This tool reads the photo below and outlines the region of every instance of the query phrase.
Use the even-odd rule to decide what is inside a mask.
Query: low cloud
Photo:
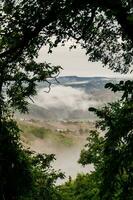
[[[58,109],[59,108],[66,108],[71,110],[72,111],[78,110],[87,111],[89,106],[95,106],[99,104],[99,102],[95,100],[94,99],[92,95],[88,95],[85,91],[78,89],[73,88],[69,86],[56,86],[51,89],[50,93],[46,93],[45,90],[46,89],[41,89],[38,91],[38,95],[35,98],[35,104],[39,106],[47,109],[54,108]]]

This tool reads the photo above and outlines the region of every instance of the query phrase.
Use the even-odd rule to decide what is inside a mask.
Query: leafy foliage
[[[40,199],[38,200],[45,199],[51,200],[59,199],[59,195],[56,189],[55,185],[57,178],[64,178],[64,175],[60,171],[56,172],[51,166],[51,162],[55,160],[54,155],[36,154],[28,150],[24,149],[20,141],[20,136],[19,131],[20,131],[16,123],[9,114],[5,114],[5,119],[2,119],[1,124],[0,153],[0,199],[21,200]]]
[[[30,98],[36,94],[36,88],[37,82],[41,82],[46,81],[50,84],[48,80],[50,78],[56,77],[59,72],[60,66],[52,66],[48,63],[39,63],[34,60],[38,55],[38,51],[41,47],[43,43],[41,34],[43,19],[46,14],[47,10],[51,3],[45,2],[40,5],[39,3],[30,1],[23,1],[5,0],[0,2],[0,21],[1,19],[0,28],[0,88],[1,104],[3,103],[2,99],[6,96],[6,100],[8,104],[16,109],[18,109],[22,112],[27,112],[27,98]]]
[[[132,81],[121,82],[122,81],[118,84],[109,83],[105,86],[111,89],[115,92],[119,91],[123,92],[121,100],[109,104],[100,109],[90,108],[90,111],[93,111],[99,118],[96,125],[97,130],[91,131],[87,139],[87,143],[81,153],[79,161],[83,166],[89,164],[93,164],[95,170],[85,175],[78,175],[74,181],[71,180],[64,185],[60,186],[60,192],[63,199],[64,200],[74,199],[79,200],[91,199],[98,200],[131,200],[133,197],[133,132],[133,102],[132,93],[133,95]]]
[[[100,61],[115,71],[128,72],[133,63],[133,50],[132,46],[133,42],[133,5],[131,0],[120,0],[112,2],[107,0],[97,1],[99,0],[87,0],[83,1],[71,0],[19,0],[1,0],[0,5],[0,137],[0,199],[9,199],[59,199],[58,193],[54,186],[55,180],[62,174],[57,174],[53,171],[49,171],[50,161],[55,158],[52,156],[47,156],[39,155],[35,157],[31,155],[30,151],[26,152],[21,146],[19,136],[19,130],[16,124],[12,119],[10,108],[19,110],[26,113],[28,103],[27,98],[30,98],[36,94],[36,88],[37,82],[46,81],[49,83],[49,78],[57,77],[60,67],[45,63],[37,63],[35,60],[42,45],[49,45],[49,52],[61,42],[63,46],[66,40],[73,38],[85,49],[91,61]],[[105,139],[99,139],[96,132],[92,144],[88,146],[90,157],[88,157],[85,151],[83,152],[84,158],[84,165],[88,162],[94,162],[96,170],[98,169],[101,178],[100,191],[100,198],[114,200],[118,199],[129,200],[133,195],[132,155],[133,109],[132,82],[121,83],[116,86],[108,83],[107,87],[111,87],[113,91],[124,90],[123,100],[109,105],[100,110],[92,109],[101,119],[97,125],[106,132]],[[80,175],[75,185],[77,188],[82,187]],[[95,186],[95,181],[82,177],[85,182],[89,180],[90,188],[91,184]],[[79,193],[77,198],[80,199],[87,197]],[[99,148],[104,148],[100,153]],[[87,195],[92,195],[93,190]],[[76,48],[75,44],[71,46]]]
[[[0,199],[6,200],[7,199],[34,199],[45,198],[49,194],[49,199],[52,199],[50,191],[54,190],[54,181],[61,175],[50,169],[50,162],[55,158],[41,155],[35,156],[29,151],[26,151],[22,146],[20,140],[20,131],[16,123],[13,119],[13,110],[17,109],[21,112],[27,112],[28,98],[30,98],[36,94],[36,88],[37,82],[47,81],[50,85],[49,79],[57,76],[59,72],[60,66],[51,66],[51,64],[43,63],[39,63],[35,61],[35,57],[38,55],[38,51],[42,45],[42,36],[39,34],[42,29],[43,19],[51,4],[51,2],[44,2],[42,6],[36,2],[30,1],[26,1],[2,0],[0,3]],[[42,188],[47,194],[41,192]],[[35,159],[37,163],[33,165],[33,160],[35,163]],[[49,186],[46,191],[46,185]]]
[[[133,29],[133,11],[132,13],[133,6],[131,0],[120,0],[111,2],[106,0],[100,2],[97,0],[86,0],[83,2],[75,0],[60,0],[56,1],[52,0],[48,1],[46,0],[42,1],[34,0],[34,2],[31,0],[26,1],[26,0],[19,1],[13,0],[3,0],[0,4],[0,18],[1,22],[0,37],[0,51],[1,49],[0,58],[3,66],[6,67],[6,73],[10,66],[15,67],[21,64],[22,68],[28,64],[34,65],[33,63],[34,57],[37,57],[39,49],[40,49],[44,43],[49,45],[49,52],[61,42],[63,46],[66,40],[73,38],[75,39],[74,45],[71,45],[75,48],[76,42],[81,44],[82,47],[85,48],[90,60],[95,61],[101,61],[104,65],[108,65],[112,69],[126,73],[132,65],[133,61],[132,55]],[[38,68],[40,68],[39,64]]]
[[[73,181],[71,181],[71,180],[67,182],[63,185],[59,187],[60,195],[61,193],[62,200],[69,200],[73,199],[78,200],[86,200],[90,199],[93,200],[99,200],[98,193],[99,195],[99,190],[98,186],[97,177],[96,178],[95,173],[91,173],[93,174],[89,174],[83,175],[81,174],[77,175],[76,179]]]
[[[55,185],[56,182],[58,178],[64,178],[64,174],[59,171],[57,172],[51,167],[51,163],[55,158],[55,156],[53,154],[49,155],[37,154],[37,155],[32,157],[32,173],[33,183],[32,187],[31,192],[28,193],[28,197],[26,198],[35,200],[37,199],[41,200],[45,199],[50,200],[60,200],[61,198],[59,193]],[[25,196],[24,199],[25,200]]]
[[[12,120],[8,120],[4,121],[4,119],[1,124],[1,129],[2,129],[1,133],[0,146],[0,198],[3,199],[18,199],[19,195],[26,194],[31,189],[32,181],[32,176],[30,167],[29,163],[31,162],[28,160],[27,153],[23,150],[19,141],[18,129],[15,122]]]
[[[111,199],[114,200],[119,199],[124,200],[128,200],[132,199],[133,195],[133,176],[132,172],[133,162],[133,148],[132,150],[133,144],[132,145],[133,137],[133,102],[132,93],[133,95],[132,81],[125,82],[121,82],[117,85],[109,84],[105,85],[115,91],[123,91],[122,99],[117,102],[111,103],[101,109],[90,108],[90,110],[96,113],[96,115],[101,119],[97,123],[97,127],[104,131],[105,133],[104,137],[100,137],[100,133],[96,132],[92,132],[88,139],[88,143],[86,146],[87,149],[82,151],[80,161],[83,165],[88,164],[94,164],[95,170],[100,176],[101,181],[100,188],[100,198],[103,200]]]
[[[1,19],[0,28],[0,93],[1,105],[3,102],[3,96],[8,95],[8,103],[10,106],[25,112],[27,111],[27,98],[30,98],[36,94],[36,83],[42,81],[47,81],[49,84],[48,78],[55,77],[59,72],[60,66],[52,66],[46,63],[36,63],[34,58],[38,56],[38,52],[43,45],[49,45],[49,52],[61,42],[64,46],[65,41],[73,37],[77,43],[80,43],[83,48],[85,48],[90,60],[95,61],[102,61],[103,65],[108,65],[112,69],[126,73],[132,65],[133,61],[132,55],[132,44],[133,40],[132,33],[133,28],[132,12],[133,6],[130,0],[124,1],[119,0],[113,4],[109,1],[103,0],[101,4],[96,0],[95,1],[87,0],[83,2],[73,0],[41,1],[24,0],[20,1],[12,0],[3,0],[0,4],[0,21]]]
[[[112,1],[103,0],[102,2],[97,0],[91,0],[79,1],[75,0],[71,1],[72,0],[65,0],[65,8],[63,12],[63,15],[61,19],[59,17],[58,23],[52,23],[50,32],[52,36],[53,33],[57,36],[52,46],[57,46],[58,42],[60,42],[64,45],[65,41],[71,39],[69,38],[74,38],[74,42],[71,48],[76,48],[75,42],[81,44],[82,48],[86,48],[86,54],[89,55],[89,61],[101,61],[104,66],[107,65],[116,72],[121,71],[119,72],[126,73],[132,68],[133,60],[133,51],[132,47],[133,43],[133,15],[132,8],[133,10],[133,5],[130,0],[123,1],[121,0],[110,2]],[[57,27],[56,32],[52,29]]]

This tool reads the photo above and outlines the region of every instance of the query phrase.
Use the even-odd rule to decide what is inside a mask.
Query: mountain
[[[115,82],[119,79],[112,78],[102,77],[86,77],[70,76],[62,76],[55,79],[50,79],[50,81],[52,84],[53,85],[66,85],[74,87],[86,87],[86,88],[88,87],[92,89],[101,87],[105,87],[104,86],[106,83],[111,81]],[[39,83],[38,86],[39,88],[43,88],[48,86],[48,84],[44,82],[45,83]]]
[[[88,108],[93,106],[96,107],[101,106],[108,102],[113,101],[119,98],[120,94],[117,94],[117,95],[106,89],[104,87],[106,83],[111,82],[115,83],[119,81],[119,79],[103,77],[87,77],[67,76],[62,76],[64,77],[60,77],[56,80],[57,79],[52,79],[48,80],[52,83],[51,90],[48,94],[46,91],[48,91],[48,85],[45,83],[38,84],[38,94],[34,99],[34,104],[30,102],[29,109],[29,114],[27,115],[21,115],[21,118],[30,119],[36,119],[44,121],[49,120],[87,120],[89,119],[91,121],[95,120],[95,116],[92,113],[88,112]]]
[[[104,88],[104,85],[108,82],[116,82],[120,80],[103,77],[86,77],[68,76],[63,77],[59,77],[57,81],[53,79],[54,80],[48,80],[52,82],[51,91],[48,93],[46,93],[48,85],[45,83],[38,84],[38,95],[34,99],[34,104],[30,101],[29,108],[29,115],[21,115],[18,113],[16,113],[17,120],[20,128],[23,131],[21,135],[21,139],[24,145],[25,146],[36,152],[43,153],[51,154],[52,153],[56,154],[56,160],[54,163],[54,169],[60,169],[65,173],[66,177],[65,181],[70,175],[72,178],[76,177],[77,173],[85,173],[93,170],[93,166],[87,166],[84,168],[77,163],[78,159],[79,159],[81,150],[84,146],[86,142],[86,137],[88,137],[89,132],[94,129],[94,122],[97,118],[90,112],[88,112],[88,108],[91,106],[97,107],[102,106],[106,103],[118,99],[120,95],[113,94],[112,92]]]

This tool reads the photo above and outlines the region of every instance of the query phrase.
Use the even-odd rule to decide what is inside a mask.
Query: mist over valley
[[[23,130],[22,139],[25,145],[29,147],[33,150],[40,153],[45,153],[49,154],[54,153],[56,156],[56,160],[54,164],[55,169],[61,169],[66,175],[67,180],[69,176],[76,177],[77,173],[84,172],[84,173],[88,172],[94,168],[92,166],[88,166],[84,168],[80,165],[77,162],[79,158],[81,150],[84,146],[88,135],[90,130],[94,129],[96,118],[92,113],[88,111],[88,107],[98,107],[106,104],[107,102],[114,101],[119,98],[119,94],[117,95],[110,91],[104,88],[105,84],[108,82],[116,82],[116,79],[114,79],[103,77],[82,77],[71,76],[67,77],[59,77],[57,82],[55,79],[51,80],[52,84],[51,89],[49,93],[45,92],[49,89],[46,83],[38,85],[38,92],[36,97],[34,97],[34,103],[30,101],[29,108],[29,113],[25,115],[16,114],[19,124],[22,130]]]
[[[105,84],[108,82],[116,82],[116,80],[114,79],[103,77],[85,77],[70,76],[66,77],[60,77],[58,78],[58,82],[55,80],[50,80],[52,84],[50,92],[46,93],[49,89],[47,84],[46,83],[38,85],[38,89],[37,96],[33,98],[34,103],[30,101],[29,110],[29,114],[20,117],[27,119],[48,120],[84,120],[95,121],[95,116],[90,112],[88,112],[88,108],[91,107],[97,107],[103,105],[108,102],[117,100],[119,96],[115,94],[109,90],[104,88]]]

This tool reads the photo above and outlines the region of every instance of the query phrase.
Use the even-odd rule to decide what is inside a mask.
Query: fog
[[[55,154],[56,159],[53,164],[54,169],[58,170],[61,169],[61,171],[65,173],[65,179],[63,180],[58,180],[57,184],[60,184],[68,180],[69,176],[73,177],[71,178],[76,178],[77,174],[80,173],[85,173],[89,172],[93,170],[93,166],[91,165],[84,167],[80,164],[78,162],[80,155],[81,149],[83,149],[85,143],[86,143],[85,139],[84,142],[82,139],[79,145],[75,145],[71,147],[65,147],[55,146],[55,143],[49,140],[44,140],[36,138],[31,144],[33,150],[37,151],[35,152],[50,154]]]
[[[95,100],[94,99],[92,95],[85,93],[85,91],[78,89],[73,88],[69,86],[56,86],[51,89],[50,93],[46,93],[45,90],[46,89],[41,89],[38,91],[38,95],[34,98],[35,103],[41,107],[49,109],[50,108],[67,108],[71,110],[71,111],[78,110],[87,111],[89,106],[95,106],[99,104],[99,102]]]
[[[50,93],[46,93],[46,88],[40,88],[37,95],[34,99],[34,103],[40,107],[50,111],[51,114],[52,112],[52,118],[54,114],[55,114],[57,118],[55,119],[66,119],[68,120],[75,119],[80,116],[80,120],[86,116],[87,120],[88,118],[88,109],[89,107],[94,106],[100,105],[101,101],[96,101],[94,96],[90,94],[87,94],[82,88],[82,90],[78,88],[73,88],[69,86],[63,86],[59,85],[61,86],[56,86],[52,87]],[[84,167],[77,163],[80,156],[81,149],[83,149],[84,145],[86,142],[86,138],[87,137],[81,136],[85,138],[80,138],[78,144],[70,146],[71,147],[66,147],[59,144],[56,146],[54,141],[45,139],[45,140],[40,139],[36,138],[32,143],[31,145],[32,149],[38,152],[43,153],[48,153],[46,154],[54,153],[56,156],[56,160],[53,165],[56,170],[61,169],[61,171],[65,172],[66,177],[66,181],[70,175],[74,179],[78,173],[84,173],[88,172],[94,168],[91,166]],[[58,182],[59,185],[62,182]]]

